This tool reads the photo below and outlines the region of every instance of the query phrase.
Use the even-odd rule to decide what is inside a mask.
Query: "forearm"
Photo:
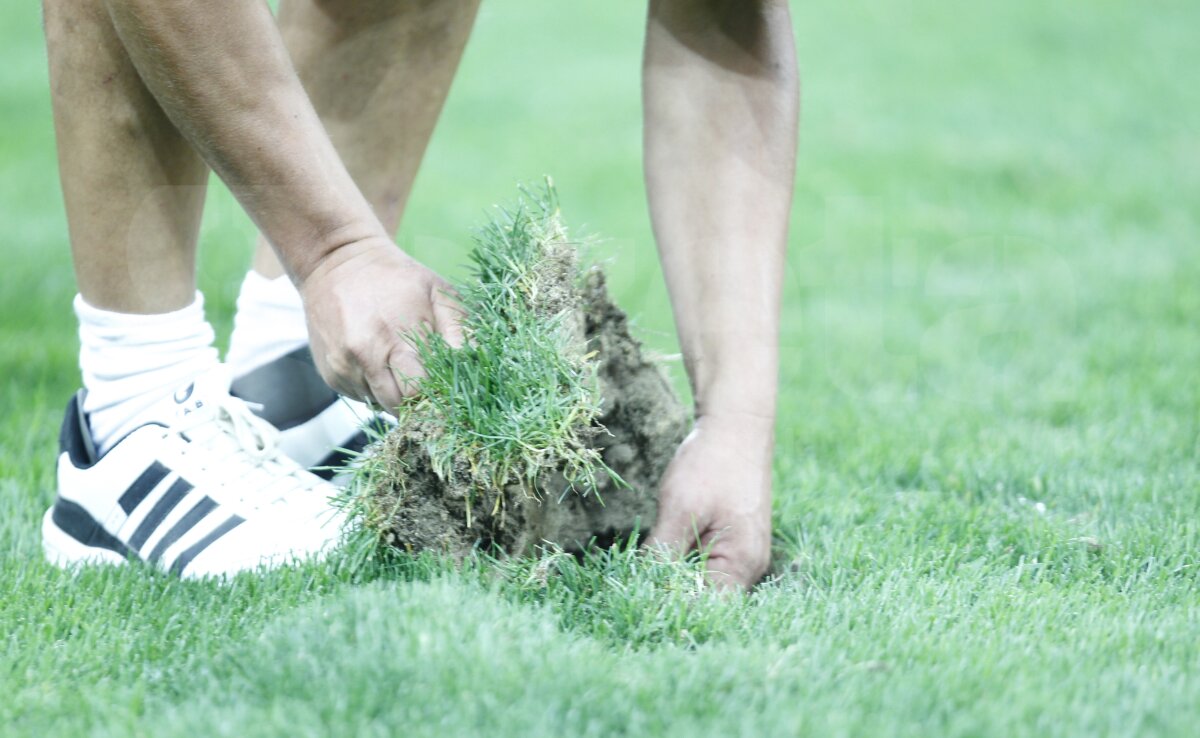
[[[784,0],[653,0],[647,34],[644,88],[646,173],[654,229],[699,415],[739,414],[771,420],[775,415],[781,287],[794,174],[798,107],[797,75],[789,14]]]
[[[137,70],[169,117],[229,187],[277,250],[292,277],[302,281],[323,258],[341,246],[386,234],[342,164],[296,76],[266,2],[240,0],[105,0],[110,16]]]

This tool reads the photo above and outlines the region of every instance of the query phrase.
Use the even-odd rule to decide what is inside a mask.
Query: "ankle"
[[[213,346],[213,330],[204,318],[203,297],[197,292],[194,303],[178,311],[152,315],[125,314],[97,309],[77,297],[75,307],[80,325],[80,364],[84,387],[87,391],[83,409],[88,418],[95,446],[101,454],[135,428],[153,420],[149,415],[156,404],[173,393],[177,388],[217,365],[217,354]]]
[[[226,360],[235,378],[243,375],[308,343],[308,336],[302,300],[297,290],[287,277],[268,278],[255,271],[249,271],[242,284],[238,298],[233,331]]]

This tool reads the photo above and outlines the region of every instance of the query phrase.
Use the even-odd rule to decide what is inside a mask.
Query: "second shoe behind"
[[[280,430],[279,447],[286,455],[323,478],[338,483],[344,481],[344,474],[339,474],[370,441],[369,426],[386,431],[387,421],[373,413],[364,403],[341,397],[322,380],[316,369],[309,347],[304,346],[235,379],[231,387],[231,394],[245,401],[253,411]]]

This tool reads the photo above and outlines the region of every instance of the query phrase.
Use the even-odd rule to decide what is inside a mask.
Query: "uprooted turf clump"
[[[686,429],[686,415],[659,368],[644,357],[639,343],[630,336],[626,315],[610,300],[600,268],[580,269],[578,252],[561,221],[553,189],[526,196],[513,209],[500,209],[475,238],[472,277],[456,286],[465,314],[466,346],[455,350],[437,336],[415,340],[427,374],[419,383],[417,396],[399,409],[397,427],[377,444],[358,474],[352,508],[362,528],[375,542],[409,551],[434,550],[460,556],[478,548],[521,555],[546,541],[570,550],[646,532],[655,520],[657,483]]]

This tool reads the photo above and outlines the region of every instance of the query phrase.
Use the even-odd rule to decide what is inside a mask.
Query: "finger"
[[[411,396],[415,391],[410,382],[411,374],[421,369],[411,347],[407,346],[393,350],[384,364],[367,373],[370,398],[389,412],[394,413],[403,402],[405,397]]]
[[[690,515],[682,515],[664,514],[660,512],[660,516],[652,529],[646,545],[652,547],[666,548],[677,556],[682,556],[695,549],[698,543],[699,536],[695,526],[694,517]]]
[[[460,303],[449,293],[442,289],[436,289],[432,302],[434,322],[434,329],[454,348],[460,348],[464,343],[462,324],[464,316]]]
[[[389,413],[394,415],[402,402],[404,396],[396,380],[389,369],[372,374],[368,379],[368,388],[363,398],[369,405],[374,404],[379,406]]]
[[[709,581],[718,589],[731,591],[746,590],[756,582],[759,577],[752,577],[744,566],[737,558],[727,556],[716,550],[709,552],[706,562]]]
[[[394,350],[389,358],[388,366],[402,396],[407,397],[413,396],[417,390],[417,380],[425,376],[424,368],[415,349],[408,344]]]
[[[769,554],[764,558],[761,552],[751,549],[732,537],[716,534],[708,546],[706,565],[711,583],[719,589],[732,590],[746,590],[756,584],[765,573],[769,562]]]
[[[332,357],[313,350],[314,363],[319,376],[330,388],[342,396],[360,399],[366,396],[369,391],[367,382],[361,370],[356,367],[349,367],[343,362],[341,367]]]

